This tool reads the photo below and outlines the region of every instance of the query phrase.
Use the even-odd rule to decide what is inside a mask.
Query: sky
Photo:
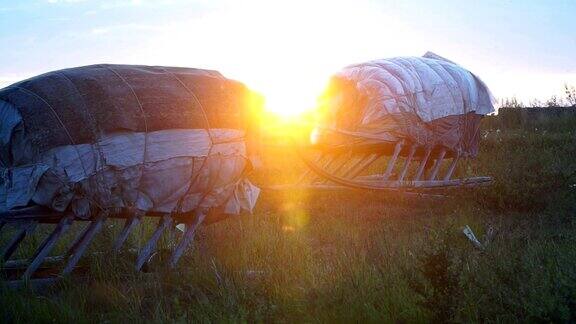
[[[98,63],[111,63],[180,66],[215,69],[227,76],[244,82],[265,95],[270,105],[292,109],[312,105],[330,75],[346,65],[374,59],[401,56],[421,56],[428,50],[458,63],[483,79],[497,98],[516,97],[527,103],[532,99],[544,100],[553,95],[561,95],[564,83],[576,85],[576,0],[540,1],[533,0],[439,1],[424,0],[408,1],[338,1],[291,0],[281,1],[200,0],[196,1],[162,0],[26,0],[12,1],[0,0],[0,87],[51,70]]]

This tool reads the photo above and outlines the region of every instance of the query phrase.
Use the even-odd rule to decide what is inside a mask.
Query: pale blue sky
[[[157,1],[103,0],[32,0],[12,1],[0,0],[0,87],[20,79],[59,68],[98,63],[155,64],[215,68],[227,75],[244,81],[278,101],[288,96],[289,91],[314,93],[321,82],[340,67],[363,60],[405,55],[418,56],[429,50],[459,63],[484,79],[497,97],[544,98],[560,93],[563,83],[576,84],[576,1],[515,1],[347,1],[195,1],[161,0]]]

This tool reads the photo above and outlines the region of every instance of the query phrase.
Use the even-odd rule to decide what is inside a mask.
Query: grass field
[[[452,198],[441,203],[428,203],[382,193],[360,192],[284,192],[263,194],[254,214],[226,220],[203,229],[197,246],[182,262],[178,272],[134,273],[130,256],[96,255],[85,260],[91,266],[86,278],[68,278],[55,287],[41,293],[0,289],[0,322],[224,322],[508,322],[525,321],[564,322],[576,320],[576,147],[576,120],[550,122],[545,124],[503,126],[496,116],[484,120],[480,157],[466,166],[477,174],[494,176],[495,184],[487,189],[454,193]],[[467,224],[483,242],[483,235],[493,228],[494,234],[482,250],[475,248],[461,231]],[[93,248],[102,251],[110,243],[108,238],[118,228],[108,228]],[[279,158],[285,164],[294,164],[288,153]],[[278,164],[269,174],[280,173],[282,165]]]

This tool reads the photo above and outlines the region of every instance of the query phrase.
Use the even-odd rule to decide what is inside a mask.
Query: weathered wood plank
[[[384,173],[383,178],[384,180],[388,180],[393,170],[400,152],[404,144],[403,141],[398,141],[395,146],[393,155],[391,157],[388,162],[387,167]]]
[[[0,263],[8,260],[16,250],[19,245],[24,239],[24,238],[32,233],[35,229],[37,222],[33,221],[25,222],[19,224],[19,228],[17,232],[3,249],[2,252],[2,259]]]
[[[171,226],[173,220],[169,215],[165,215],[159,222],[158,226],[144,246],[141,250],[137,258],[135,270],[140,271],[143,265],[148,261],[150,256],[154,252],[157,243],[164,231]]]
[[[348,178],[355,178],[373,163],[380,157],[380,155],[376,153],[372,153],[360,164],[355,168],[349,171],[345,177]]]
[[[492,181],[492,177],[474,177],[463,179],[441,180],[427,180],[409,181],[387,180],[383,180],[382,176],[376,175],[366,176],[356,178],[354,181],[360,184],[372,185],[383,188],[405,188],[409,189],[416,188],[437,188],[442,187],[465,186],[470,186],[487,184]]]
[[[408,171],[409,167],[417,148],[416,145],[412,144],[410,148],[409,153],[405,161],[404,167],[403,168],[398,178],[399,181],[403,181]]]
[[[440,152],[438,153],[438,157],[436,158],[435,163],[430,173],[428,180],[435,180],[441,166],[441,165],[446,153],[446,149],[442,148]]]
[[[332,174],[336,175],[341,171],[346,169],[346,167],[350,165],[350,161],[352,160],[353,156],[350,152],[347,152],[342,155],[340,160],[338,164],[331,172]]]
[[[298,184],[303,184],[311,181],[308,180],[310,176],[314,176],[313,174],[311,175],[312,171],[310,170],[306,170],[299,178],[296,182]]]
[[[323,169],[329,172],[329,170],[341,157],[344,153],[345,152],[338,152],[338,153],[327,155],[327,159],[325,164],[323,165]],[[325,180],[325,179],[318,177],[320,182],[326,181]],[[312,183],[316,182],[317,177],[313,177],[315,178],[312,181]]]
[[[34,217],[32,218],[41,217],[47,217],[56,216],[60,215],[59,212],[55,211],[43,206],[30,206],[32,207],[18,208],[20,209],[11,210],[0,213],[0,218],[8,218],[12,219],[25,218]]]
[[[132,230],[138,226],[141,222],[141,218],[144,214],[138,211],[132,214],[132,216],[125,220],[125,224],[123,228],[113,245],[113,252],[119,252],[123,245],[128,238]]]
[[[49,253],[52,249],[60,237],[65,233],[66,233],[73,221],[74,215],[68,214],[63,217],[54,230],[43,242],[34,255],[31,259],[31,261],[28,267],[21,278],[26,279],[31,278],[34,273],[43,262],[44,258],[48,256]]]
[[[365,153],[360,153],[360,155],[356,161],[352,162],[347,164],[345,168],[342,169],[342,174],[341,176],[345,177],[359,165],[361,165],[365,159],[366,160],[369,156],[371,154]]]
[[[296,183],[302,184],[311,183],[317,180],[318,176],[310,170],[307,170],[307,171],[303,173],[299,180]],[[328,155],[326,153],[322,152],[321,152],[317,158],[315,159],[315,163],[320,164],[325,160]]]
[[[4,263],[3,268],[6,269],[25,269],[29,265],[31,260],[29,259],[17,259],[15,260],[8,260]],[[60,255],[58,256],[49,256],[44,258],[43,266],[44,265],[52,265],[60,263],[66,259],[66,255]]]
[[[431,153],[431,148],[427,148],[425,152],[424,156],[422,159],[418,169],[414,178],[414,181],[419,181],[421,178],[423,174],[427,163]]]
[[[188,247],[194,239],[197,230],[204,220],[206,216],[206,213],[202,211],[197,211],[193,220],[186,224],[186,229],[184,234],[178,245],[176,246],[170,259],[169,264],[170,268],[176,267],[178,261]]]
[[[303,185],[297,186],[293,185],[289,187],[287,186],[282,186],[282,188],[273,188],[279,190],[311,190],[334,191],[338,191],[361,190],[363,191],[368,190],[379,190],[376,188],[373,189],[357,188],[336,184],[312,184],[310,185]],[[446,195],[438,194],[432,194],[412,191],[408,191],[402,190],[405,188],[386,188],[391,192],[400,194],[405,196],[412,197],[431,198],[438,199],[447,197]]]
[[[460,157],[460,152],[457,152],[455,156],[454,156],[450,165],[443,179],[444,180],[450,180],[451,177],[455,169]]]
[[[350,186],[344,185],[330,185],[322,184],[300,185],[282,185],[272,186],[267,189],[274,190],[301,189],[343,189],[347,188],[351,189],[355,188],[360,189],[373,190],[418,189],[436,188],[460,186],[465,187],[485,186],[491,184],[493,178],[489,177],[475,177],[463,179],[453,179],[445,181],[441,180],[435,180],[403,181],[393,180],[383,181],[381,175],[373,175],[371,176],[362,176],[354,179]]]
[[[68,258],[65,266],[61,273],[64,275],[71,273],[83,254],[84,254],[87,248],[94,238],[97,233],[101,230],[104,223],[108,215],[108,211],[101,211],[98,215],[83,232],[79,237],[75,244],[71,246],[71,247],[67,253]]]

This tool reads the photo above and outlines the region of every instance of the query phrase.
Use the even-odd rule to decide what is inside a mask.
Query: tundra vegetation
[[[73,276],[50,288],[41,291],[0,289],[0,322],[198,322],[219,321],[280,322],[496,322],[536,321],[557,322],[574,320],[576,316],[576,165],[576,117],[509,122],[497,115],[484,118],[481,130],[481,150],[478,159],[460,165],[459,173],[491,176],[496,180],[491,187],[474,191],[452,190],[450,198],[440,202],[410,199],[394,193],[361,191],[327,192],[290,191],[263,193],[254,214],[228,219],[203,228],[196,245],[181,262],[177,271],[169,271],[160,266],[163,254],[156,255],[146,274],[133,271],[133,255],[129,252],[119,255],[92,253]],[[300,174],[304,168],[296,156],[280,149],[268,149],[264,153],[266,172],[256,175],[263,182],[272,182]],[[119,224],[106,228],[91,248],[93,252],[110,250],[111,237],[122,228]],[[468,225],[482,243],[482,248],[475,247],[461,230]],[[134,234],[130,243],[136,247],[143,242]],[[151,221],[138,235],[150,230],[155,224]],[[30,247],[37,246],[41,237],[33,237]]]
[[[526,104],[519,100],[515,97],[504,98],[500,100],[500,106],[506,108],[536,108],[547,107],[551,108],[566,107],[576,107],[576,87],[565,83],[562,90],[563,94],[563,98],[556,95],[552,96],[546,100],[542,101],[537,99],[532,99]]]

